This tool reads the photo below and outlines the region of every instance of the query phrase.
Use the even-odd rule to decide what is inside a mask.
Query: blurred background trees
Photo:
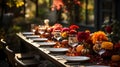
[[[43,24],[44,19],[48,19],[50,20],[50,24],[53,25],[55,23],[60,23],[65,26],[72,24],[76,24],[79,25],[81,30],[90,29],[91,31],[100,30],[102,24],[103,24],[105,16],[106,17],[112,17],[112,14],[114,18],[114,11],[116,10],[112,8],[114,8],[114,4],[113,0],[79,0],[0,0],[0,27],[1,31],[5,31],[3,32],[9,34],[12,32],[12,34],[21,31],[29,31],[30,27],[30,24],[34,23],[37,24]],[[104,4],[108,3],[111,6],[107,6]],[[111,7],[111,8],[108,7],[112,6]],[[100,7],[102,8],[99,8]]]

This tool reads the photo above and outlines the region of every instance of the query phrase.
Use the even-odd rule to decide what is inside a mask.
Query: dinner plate
[[[51,46],[57,44],[54,42],[35,42],[41,46]]]
[[[37,38],[41,36],[38,35],[28,35],[24,37],[28,38]]]
[[[85,66],[88,67],[110,67],[110,66],[98,65],[93,65],[89,66]]]
[[[23,35],[33,35],[35,33],[31,32],[22,32]]]
[[[43,41],[47,41],[49,39],[45,38],[34,38],[32,39],[34,42]]]
[[[64,56],[64,58],[68,61],[85,61],[90,59],[90,57],[82,56]]]
[[[68,51],[68,48],[46,48],[51,52],[64,52]]]

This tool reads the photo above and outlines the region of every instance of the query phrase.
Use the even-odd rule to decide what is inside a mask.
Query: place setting
[[[67,56],[65,55],[61,57],[64,57],[62,58],[66,60],[65,64],[74,66],[75,65],[79,66],[80,65],[89,65],[90,63],[89,64],[90,57],[84,56]]]
[[[40,35],[26,35],[25,37],[28,39],[40,38]]]
[[[85,61],[90,60],[90,57],[84,56],[64,56],[65,59],[69,62],[74,62]]]
[[[85,55],[80,54],[76,49],[77,49],[79,48],[75,47],[79,45],[75,43],[70,43],[72,44],[68,44],[71,46],[68,51],[69,52],[65,52],[67,53],[62,57],[66,60],[65,64],[72,65],[76,65],[85,64],[83,65],[87,64],[88,64],[88,63],[91,58]]]
[[[63,53],[68,51],[68,48],[48,48],[46,49],[53,53]]]
[[[22,32],[22,34],[26,36],[27,35],[34,35],[34,32]]]
[[[41,42],[44,42],[48,40],[47,38],[42,38],[38,37],[40,38],[32,38],[30,39],[34,41],[32,42],[39,42],[37,43]]]
[[[36,39],[40,38],[40,35],[37,35],[33,32],[22,32],[19,34],[23,34],[21,35],[23,36],[27,39],[31,39],[29,40],[34,39],[38,38]]]
[[[39,48],[44,48],[42,47],[48,48],[52,47],[57,43],[53,42],[49,42],[45,41],[47,42],[44,41],[42,42],[34,42],[39,45]]]

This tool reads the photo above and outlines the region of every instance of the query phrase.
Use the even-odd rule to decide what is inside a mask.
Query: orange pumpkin
[[[120,55],[112,55],[111,60],[114,61],[120,61]]]
[[[76,52],[80,53],[82,49],[84,49],[83,45],[78,45],[76,48]]]

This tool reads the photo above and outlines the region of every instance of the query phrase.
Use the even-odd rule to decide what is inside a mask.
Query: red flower
[[[120,49],[120,43],[116,43],[114,46],[115,49]]]
[[[70,31],[70,29],[66,27],[64,28],[62,28],[62,32],[69,31]]]
[[[72,25],[69,27],[71,30],[75,30],[79,28],[80,27],[76,25]]]
[[[105,30],[107,33],[111,33],[112,31],[112,30],[111,26],[106,26]]]
[[[60,30],[62,30],[62,25],[58,23],[56,23],[55,25],[54,23],[53,30],[53,31],[58,30],[62,31]]]
[[[61,32],[62,28],[63,27],[55,27],[54,26],[53,31],[58,30],[60,30]]]
[[[79,42],[80,42],[84,40],[85,42],[90,36],[91,35],[87,32],[78,32],[77,38]]]
[[[55,26],[53,27],[63,27],[61,24],[57,23],[53,25]]]
[[[77,34],[77,31],[75,30],[70,30],[69,34]]]

